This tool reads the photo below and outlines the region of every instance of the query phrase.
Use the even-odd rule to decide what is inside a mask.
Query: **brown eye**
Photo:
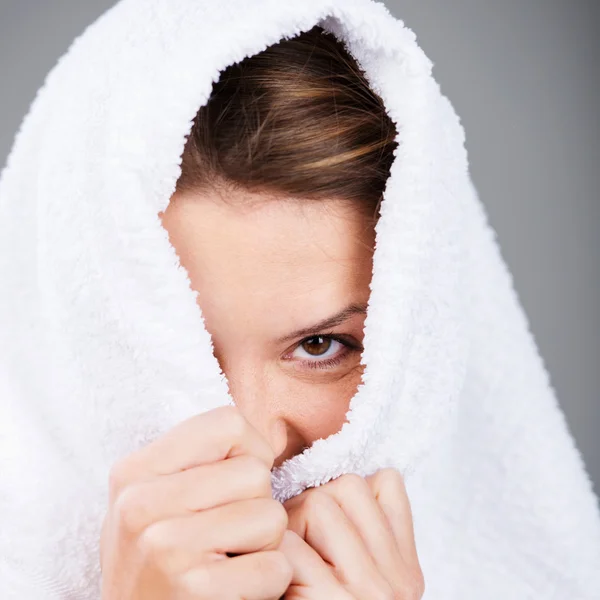
[[[362,351],[362,347],[343,340],[338,336],[326,335],[314,335],[299,342],[292,353],[286,357],[287,360],[294,359],[302,368],[317,369],[332,369],[340,364],[350,356],[354,352]],[[317,360],[301,360],[312,356]]]
[[[311,356],[320,356],[329,350],[331,346],[332,339],[321,336],[315,336],[310,338],[301,344],[301,347],[308,352]]]

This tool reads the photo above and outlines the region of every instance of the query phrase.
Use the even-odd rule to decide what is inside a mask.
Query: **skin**
[[[373,228],[366,225],[364,217],[340,202],[317,203],[295,202],[255,195],[224,193],[178,195],[170,203],[162,219],[171,241],[189,274],[192,287],[199,292],[198,302],[214,344],[214,352],[228,380],[230,393],[244,414],[274,448],[277,466],[310,444],[339,430],[361,377],[360,353],[365,315],[358,313],[336,327],[318,330],[314,333],[344,334],[357,349],[344,347],[342,343],[298,336],[280,343],[277,339],[322,321],[352,304],[367,304],[372,269]],[[346,353],[338,366],[326,369],[309,368],[328,358],[342,357]],[[304,338],[310,340],[303,348],[299,343]]]
[[[165,212],[159,215],[194,289],[199,290],[198,303],[236,406],[213,410],[183,422],[163,436],[114,465],[110,478],[109,508],[103,524],[100,555],[103,575],[103,600],[217,598],[356,599],[397,598],[414,600],[422,597],[424,584],[415,547],[411,510],[402,478],[396,470],[386,468],[366,478],[349,474],[292,498],[282,505],[271,497],[270,470],[317,440],[339,431],[363,373],[360,356],[372,268],[375,229],[357,207],[341,200],[319,202],[229,191],[175,194]],[[361,307],[329,327],[315,326],[350,306]]]

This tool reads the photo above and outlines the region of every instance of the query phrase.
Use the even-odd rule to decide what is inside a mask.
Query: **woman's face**
[[[226,201],[217,193],[177,192],[160,217],[183,266],[187,269],[193,289],[198,291],[198,302],[214,346],[214,353],[228,381],[230,393],[243,414],[270,442],[277,457],[275,466],[300,452],[314,441],[337,432],[344,423],[350,400],[356,393],[364,367],[360,364],[366,306],[369,296],[375,235],[373,226],[357,208],[338,200],[318,201],[279,199],[256,194],[236,192],[227,195]]]

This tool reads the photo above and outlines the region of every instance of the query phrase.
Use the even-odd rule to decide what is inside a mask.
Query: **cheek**
[[[360,383],[360,372],[349,375],[342,380],[324,385],[300,383],[295,386],[294,393],[288,397],[291,402],[286,411],[288,420],[295,430],[308,442],[327,437],[339,431],[345,421],[351,399],[356,394],[357,388]]]

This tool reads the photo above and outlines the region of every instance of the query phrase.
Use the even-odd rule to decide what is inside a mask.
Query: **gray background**
[[[501,244],[503,255],[513,273],[515,284],[571,428],[597,488],[600,492],[600,309],[600,253],[599,144],[600,140],[598,46],[599,0],[387,0],[389,9],[417,34],[418,42],[434,64],[434,75],[455,108],[466,131],[471,172]],[[1,83],[0,162],[3,166],[18,127],[45,75],[82,29],[113,4],[113,0],[0,0],[0,79]]]

